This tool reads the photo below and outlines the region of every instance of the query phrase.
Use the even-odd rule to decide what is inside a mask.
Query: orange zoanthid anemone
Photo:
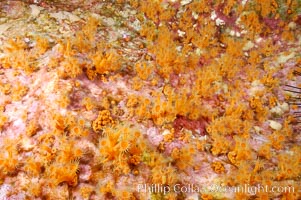
[[[237,188],[243,186],[294,187],[295,191],[300,190],[300,73],[301,58],[300,53],[300,1],[252,0],[248,1],[146,0],[140,1],[136,0],[78,1],[70,2],[61,0],[40,2],[3,0],[0,4],[0,145],[0,173],[1,197],[7,199],[197,199],[300,199],[300,192],[279,191],[274,193],[261,191],[251,193],[243,191],[191,192],[188,186],[206,188],[219,183],[222,187]],[[180,186],[181,192],[170,191],[166,193],[159,188],[172,189],[175,185]]]

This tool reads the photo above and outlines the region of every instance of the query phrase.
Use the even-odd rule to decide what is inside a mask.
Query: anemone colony
[[[94,200],[109,199],[207,199],[300,199],[301,167],[300,103],[301,83],[301,2],[296,0],[163,0],[113,0],[109,1],[91,0],[46,1],[1,1],[0,18],[0,149],[0,199],[88,199]],[[189,185],[202,188],[201,192],[171,191],[167,193],[149,190],[138,191],[141,185],[156,185],[172,188],[176,185],[183,188]],[[258,191],[254,193],[243,191],[208,190],[213,185],[228,188],[259,185],[279,189],[274,191]],[[293,192],[284,190],[285,187],[295,188]]]

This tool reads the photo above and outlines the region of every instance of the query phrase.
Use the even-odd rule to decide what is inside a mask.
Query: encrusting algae
[[[301,20],[300,1],[271,0],[267,1],[252,0],[248,1],[147,0],[85,1],[27,1],[4,1],[0,3],[0,132],[0,199],[81,199],[85,200],[112,199],[204,199],[300,199],[301,167],[300,106],[301,80],[300,76]],[[257,187],[257,191],[243,190]]]

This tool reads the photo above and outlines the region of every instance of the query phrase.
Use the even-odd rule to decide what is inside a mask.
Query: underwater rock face
[[[81,199],[85,200],[118,199],[277,199],[300,199],[301,151],[300,118],[301,70],[301,36],[300,21],[300,1],[266,1],[252,0],[246,1],[148,0],[139,1],[135,0],[87,1],[38,0],[12,1],[0,1],[0,200],[47,199]]]

